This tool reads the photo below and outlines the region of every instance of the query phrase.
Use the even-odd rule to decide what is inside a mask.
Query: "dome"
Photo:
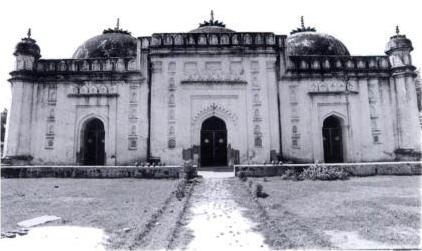
[[[131,36],[129,32],[120,30],[118,28],[105,30],[102,34],[94,37],[88,40],[80,46],[78,48],[73,55],[73,58],[77,59],[92,58],[124,57],[135,57],[137,48],[137,39]]]
[[[189,33],[233,33],[236,32],[232,30],[227,28],[218,26],[214,26],[210,25],[211,26],[203,26],[196,29],[190,31]]]
[[[22,38],[21,42],[20,42],[16,45],[14,54],[15,56],[20,55],[27,55],[35,57],[37,59],[39,59],[41,56],[40,51],[40,47],[36,44],[36,40],[32,39],[31,36],[31,31],[29,28],[28,33],[28,37],[24,38]]]
[[[327,56],[331,55],[344,56],[349,56],[350,54],[348,50],[344,44],[333,36],[326,34],[320,33],[313,31],[300,31],[298,32],[294,32],[292,35],[288,36],[286,41],[287,53],[290,55],[322,55]]]
[[[204,21],[203,23],[199,24],[199,27],[195,29],[190,31],[189,33],[233,33],[236,31],[226,28],[224,23],[217,20],[214,20],[214,15],[213,11],[211,11],[210,20],[208,21]]]

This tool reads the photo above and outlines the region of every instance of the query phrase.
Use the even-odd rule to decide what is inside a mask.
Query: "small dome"
[[[350,54],[348,50],[344,44],[333,36],[313,31],[300,31],[294,33],[288,37],[286,41],[287,53],[290,55],[327,55],[349,56]]]
[[[402,49],[406,50],[407,49],[411,51],[413,50],[413,48],[411,40],[405,37],[407,36],[400,34],[399,28],[400,27],[396,26],[396,35],[392,36],[386,46],[385,52],[388,54],[390,52],[394,50],[398,50]]]
[[[26,38],[22,38],[21,42],[20,42],[16,45],[14,54],[12,54],[16,56],[19,55],[27,55],[32,56],[36,59],[39,59],[41,56],[40,51],[40,47],[36,44],[36,40],[32,39],[31,36],[31,29],[28,30],[28,35]]]
[[[114,29],[109,29],[104,31],[102,35],[96,36],[88,40],[80,46],[78,48],[73,55],[73,58],[79,59],[90,58],[98,58],[121,57],[136,57],[137,39],[131,36],[129,32],[125,31],[116,28]]]

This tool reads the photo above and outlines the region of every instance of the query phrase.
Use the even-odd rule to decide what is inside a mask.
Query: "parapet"
[[[148,37],[141,37],[137,38],[141,41],[141,48],[143,49],[163,47],[195,47],[236,46],[245,46],[249,47],[258,46],[285,47],[285,35],[276,35],[270,32],[248,32],[240,33],[236,33],[158,33]]]

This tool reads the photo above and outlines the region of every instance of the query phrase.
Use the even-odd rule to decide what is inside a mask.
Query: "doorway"
[[[201,144],[200,146],[201,150],[200,154],[201,166],[205,167],[218,166],[227,166],[227,131],[225,122],[221,119],[217,117],[213,116],[205,120],[202,125],[201,130]]]
[[[334,116],[329,116],[331,117],[326,118],[323,123],[323,127],[322,131],[323,137],[324,159],[326,163],[339,163],[343,162],[343,140],[341,122],[338,118]]]
[[[105,165],[105,134],[104,125],[102,121],[96,118],[87,121],[85,125],[82,132],[82,140],[81,149],[82,165]]]

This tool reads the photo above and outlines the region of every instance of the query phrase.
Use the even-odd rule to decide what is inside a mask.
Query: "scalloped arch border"
[[[198,122],[202,122],[205,119],[211,116],[215,115],[221,117],[226,120],[230,120],[236,128],[238,119],[236,115],[228,109],[221,106],[221,105],[214,103],[212,103],[212,104],[199,111],[196,115],[192,117],[192,125],[196,125]]]

